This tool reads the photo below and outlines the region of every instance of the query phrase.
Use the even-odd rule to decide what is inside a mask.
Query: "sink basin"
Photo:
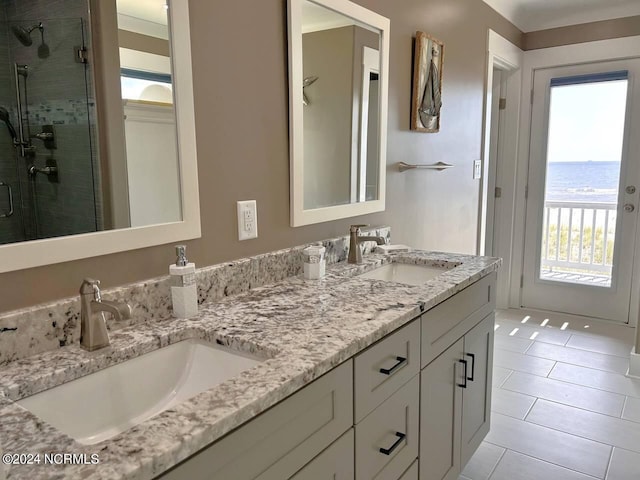
[[[136,425],[260,363],[262,359],[195,339],[191,339],[176,343],[21,400],[17,403],[50,424],[82,444],[91,445],[107,439]]]
[[[418,265],[398,263],[391,263],[378,268],[369,272],[359,275],[360,278],[364,278],[408,284],[409,285],[420,285],[437,276],[447,270],[447,268]]]

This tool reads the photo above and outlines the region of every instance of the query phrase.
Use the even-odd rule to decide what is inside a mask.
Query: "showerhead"
[[[42,34],[44,27],[40,21],[39,23],[29,28],[26,28],[22,26],[12,26],[12,31],[17,39],[25,46],[30,46],[34,43],[31,37],[31,33],[38,28]]]
[[[15,130],[11,122],[9,113],[5,107],[0,106],[0,121],[5,123],[15,144],[19,141]]]

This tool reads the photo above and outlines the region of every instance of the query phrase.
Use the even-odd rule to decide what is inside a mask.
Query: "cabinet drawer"
[[[424,367],[438,356],[490,313],[495,309],[495,290],[496,274],[492,273],[422,315],[421,341],[421,366]]]
[[[240,428],[196,454],[160,478],[167,480],[198,479],[215,480],[282,480],[293,475],[353,425],[353,391],[352,362],[349,360]]]
[[[418,476],[419,472],[418,467],[418,460],[415,460],[413,464],[411,466],[402,476],[399,480],[418,480]]]
[[[413,322],[385,338],[355,357],[354,370],[355,394],[355,418],[356,424],[393,394],[398,389],[418,373],[420,368],[420,324],[418,320],[414,320]]]
[[[355,452],[356,480],[397,480],[418,456],[419,404],[419,377],[416,376],[384,402],[355,427],[356,433]]]
[[[291,478],[291,480],[353,480],[354,476],[354,434],[353,429],[351,429]]]

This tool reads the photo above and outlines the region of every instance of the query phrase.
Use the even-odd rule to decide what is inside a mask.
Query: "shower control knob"
[[[629,185],[631,186],[627,186],[625,190],[627,194],[634,194],[636,191],[636,187],[633,185]]]
[[[624,207],[625,212],[631,213],[632,212],[636,209],[635,208],[633,204],[625,204]]]

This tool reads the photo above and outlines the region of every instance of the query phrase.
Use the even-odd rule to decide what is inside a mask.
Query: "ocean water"
[[[548,164],[546,190],[546,201],[599,202],[617,202],[620,168],[620,162],[589,162],[553,162]]]

